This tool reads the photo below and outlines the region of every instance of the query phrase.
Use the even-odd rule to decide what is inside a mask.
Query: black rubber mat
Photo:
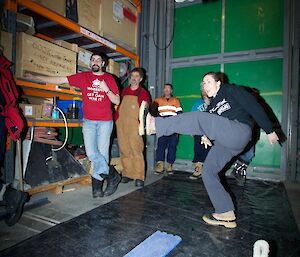
[[[300,237],[283,184],[261,181],[247,180],[246,186],[237,186],[233,180],[229,180],[230,188],[236,197],[238,220],[238,227],[234,229],[210,226],[204,223],[201,218],[203,214],[211,212],[212,208],[204,187],[201,181],[190,181],[185,173],[177,173],[173,176],[165,178],[140,190],[136,191],[57,226],[1,252],[0,256],[19,257],[32,257],[36,256],[59,257],[91,257],[95,256],[108,257],[120,257],[124,255],[137,245],[156,231],[160,230],[180,236],[183,240],[168,256],[185,257],[235,257],[251,257],[253,245],[258,239],[264,239],[270,244],[271,252],[269,256],[287,257],[292,256],[300,256]]]

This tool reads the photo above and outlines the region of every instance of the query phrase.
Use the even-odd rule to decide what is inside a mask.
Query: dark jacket
[[[253,118],[261,128],[268,134],[273,132],[272,125],[268,117],[263,109],[254,96],[249,93],[244,89],[240,87],[234,85],[228,84],[222,84],[217,94],[214,98],[211,98],[210,104],[208,108],[208,112],[227,118],[231,120],[236,120],[240,122],[249,125],[252,129],[253,125]]]

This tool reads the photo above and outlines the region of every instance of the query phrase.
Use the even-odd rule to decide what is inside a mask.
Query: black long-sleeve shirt
[[[250,117],[252,116],[259,126],[268,134],[274,131],[270,120],[261,106],[257,101],[255,97],[242,88],[234,85],[228,84],[223,84],[220,88],[215,97],[211,99],[210,104],[208,108],[208,112],[227,118],[231,120],[235,120],[253,127],[253,119]]]

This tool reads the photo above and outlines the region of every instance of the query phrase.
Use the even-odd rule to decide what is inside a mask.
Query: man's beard
[[[99,72],[101,70],[100,66],[96,65],[93,65],[92,67],[92,71],[95,72]]]

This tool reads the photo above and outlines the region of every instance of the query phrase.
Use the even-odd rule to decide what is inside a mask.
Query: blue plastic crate
[[[68,112],[68,107],[74,104],[74,102],[77,106],[78,110],[78,119],[83,119],[82,102],[81,100],[57,100],[57,107],[61,109],[64,113],[66,116]]]

